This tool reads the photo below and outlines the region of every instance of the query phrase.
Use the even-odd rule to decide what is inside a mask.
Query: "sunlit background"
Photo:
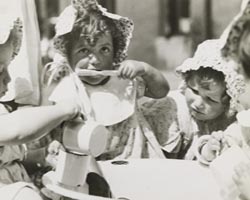
[[[162,71],[168,80],[172,89],[177,89],[180,80],[175,73],[175,68],[182,63],[184,59],[191,56],[198,44],[206,39],[218,38],[230,22],[239,11],[242,0],[98,0],[100,4],[111,12],[119,14],[130,18],[134,21],[135,27],[128,54],[128,58],[143,61],[148,63]],[[65,7],[69,5],[71,0],[7,0],[9,1],[0,0],[0,7],[1,15],[3,12],[17,14],[24,21],[24,35],[21,50],[19,54],[11,65],[10,70],[13,80],[10,87],[13,94],[7,95],[6,100],[15,98],[17,102],[30,104],[39,104],[41,95],[40,93],[41,87],[39,80],[43,66],[52,60],[54,54],[52,40],[54,33],[54,26],[59,15]],[[42,56],[42,61],[39,60]]]
[[[129,58],[144,61],[163,71],[170,83],[173,89],[177,87],[178,83],[178,79],[174,73],[175,67],[182,63],[183,60],[193,54],[194,50],[199,43],[206,39],[213,38],[218,38],[228,24],[240,9],[241,0],[153,0],[99,0],[100,4],[105,7],[111,12],[126,16],[132,19],[135,24],[135,28],[129,50]],[[70,0],[35,0],[36,4],[41,34],[43,59],[43,62],[48,62],[54,54],[51,51],[51,40],[54,34],[54,25],[59,14],[66,6],[70,4]]]

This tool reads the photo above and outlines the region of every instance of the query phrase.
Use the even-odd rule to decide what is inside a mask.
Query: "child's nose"
[[[91,54],[87,57],[89,57],[89,60],[90,64],[94,65],[99,63],[99,61],[97,57],[93,54]]]
[[[196,109],[199,109],[200,110],[204,108],[203,100],[202,97],[198,96],[194,99],[193,103],[193,107]]]

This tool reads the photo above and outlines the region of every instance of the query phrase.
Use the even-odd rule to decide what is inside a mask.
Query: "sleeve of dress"
[[[186,147],[185,149],[186,144],[184,140],[184,133],[179,130],[178,123],[175,121],[173,121],[169,128],[168,133],[168,138],[166,141],[162,141],[162,149],[168,154],[165,154],[171,158],[183,158],[182,151],[185,151]]]
[[[180,130],[179,129],[177,118],[177,108],[174,100],[170,97],[165,97],[161,99],[150,99],[142,104],[140,107],[142,112],[144,116],[154,133],[162,149],[168,153],[178,153],[180,150],[182,143],[182,134]]]

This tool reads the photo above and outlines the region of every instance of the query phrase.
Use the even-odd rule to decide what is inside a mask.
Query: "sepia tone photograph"
[[[192,200],[250,200],[250,0],[54,0],[0,0],[0,200],[7,200]]]

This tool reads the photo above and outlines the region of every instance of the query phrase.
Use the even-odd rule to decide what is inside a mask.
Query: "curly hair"
[[[114,20],[102,14],[99,9],[94,8],[90,9],[89,6],[85,8],[86,6],[76,4],[79,6],[74,5],[74,7],[77,7],[78,12],[73,28],[71,32],[64,35],[58,36],[54,38],[54,46],[59,52],[61,54],[69,59],[70,52],[73,44],[81,38],[85,39],[90,45],[95,45],[99,37],[103,34],[109,32],[111,35],[113,40],[114,56],[114,63],[117,64],[123,61],[127,57],[127,53],[124,51],[127,47],[127,42],[128,32],[129,28],[133,27],[133,23],[129,19],[125,18],[118,20]]]
[[[75,42],[82,38],[87,41],[89,45],[94,46],[100,36],[106,33],[110,33],[112,37],[113,41],[114,51],[116,53],[119,49],[121,44],[119,43],[119,39],[117,36],[117,32],[115,27],[113,21],[105,17],[97,16],[90,15],[87,19],[82,20],[77,20],[74,25],[73,29],[70,33],[57,37],[54,38],[54,47],[61,53],[69,59],[70,52],[74,43]],[[118,61],[119,60],[115,60],[114,62]],[[116,58],[115,54],[114,56]]]
[[[217,83],[225,85],[225,91],[222,97],[223,104],[224,103],[229,105],[231,97],[226,93],[226,88],[225,77],[223,73],[219,71],[215,70],[211,68],[206,68],[202,67],[197,70],[191,70],[185,73],[183,76],[186,83],[195,75],[199,77],[200,78],[199,83],[200,84],[202,88],[207,89],[209,88],[209,84],[210,85],[213,83]]]

